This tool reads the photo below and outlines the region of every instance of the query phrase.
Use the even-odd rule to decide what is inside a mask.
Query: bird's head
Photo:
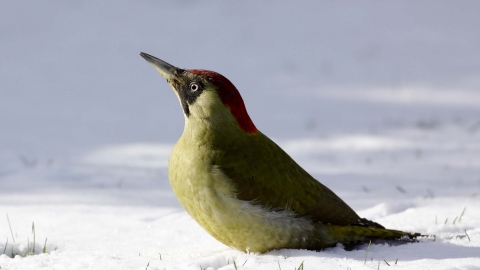
[[[258,131],[247,113],[242,97],[234,85],[226,78],[220,74],[212,71],[195,69],[187,70],[178,68],[166,62],[143,52],[139,54],[153,65],[172,87],[178,98],[182,107],[187,122],[194,120],[199,120],[221,128],[237,128],[249,134],[256,134]]]

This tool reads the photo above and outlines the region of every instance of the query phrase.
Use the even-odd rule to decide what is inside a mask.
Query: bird
[[[200,69],[181,69],[142,51],[140,55],[154,67],[167,81],[174,91],[182,108],[185,121],[183,133],[172,150],[168,163],[168,177],[175,196],[186,211],[199,225],[220,242],[232,248],[245,252],[263,253],[273,250],[288,248],[293,249],[321,250],[341,244],[346,247],[376,240],[389,240],[414,239],[421,234],[388,229],[377,223],[361,217],[330,189],[315,179],[289,156],[284,150],[268,137],[258,130],[248,114],[243,100],[237,88],[225,77],[217,72]]]

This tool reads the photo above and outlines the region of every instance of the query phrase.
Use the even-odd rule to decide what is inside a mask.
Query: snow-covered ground
[[[303,263],[303,269],[384,269],[390,267],[405,269],[480,269],[480,79],[480,3],[475,1],[360,1],[347,3],[342,1],[216,1],[72,1],[0,1],[0,255],[0,269],[295,269]],[[211,69],[226,75],[240,89],[255,125],[276,141],[316,178],[332,189],[361,215],[391,228],[437,235],[436,239],[400,245],[382,244],[362,245],[350,252],[338,247],[318,252],[301,250],[280,250],[262,254],[246,254],[224,246],[201,229],[178,204],[168,184],[167,163],[170,150],[183,129],[183,117],[176,98],[164,80],[138,54],[142,50],[181,67]],[[35,255],[11,258],[12,253],[22,255],[33,250],[32,221],[35,225]]]

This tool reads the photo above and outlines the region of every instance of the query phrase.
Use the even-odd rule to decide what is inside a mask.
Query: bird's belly
[[[189,200],[184,197],[179,199],[181,203],[187,211],[204,229],[221,242],[227,245],[243,251],[259,252],[291,246],[292,242],[304,242],[309,236],[309,232],[314,230],[313,225],[308,221],[301,218],[296,218],[291,214],[287,212],[276,212],[256,206],[249,202],[242,201],[235,198],[224,197],[211,190],[200,191]]]
[[[234,194],[233,188],[228,180],[216,174],[214,169],[207,170],[188,168],[179,173],[179,170],[170,171],[169,176],[172,187],[179,201],[186,210],[204,229],[221,242],[227,245],[243,251],[258,252],[264,252],[269,250],[287,247],[298,248],[307,248],[306,240],[318,229],[307,219],[295,217],[291,211],[273,211],[254,204],[250,202],[237,199]]]

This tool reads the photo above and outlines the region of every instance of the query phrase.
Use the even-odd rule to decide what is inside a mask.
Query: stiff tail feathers
[[[391,240],[408,242],[412,242],[417,241],[417,238],[425,236],[419,233],[411,233],[402,231],[380,228],[369,227],[355,226],[346,226],[330,225],[327,229],[332,237],[334,242],[343,244],[346,246],[350,246],[377,240]]]

